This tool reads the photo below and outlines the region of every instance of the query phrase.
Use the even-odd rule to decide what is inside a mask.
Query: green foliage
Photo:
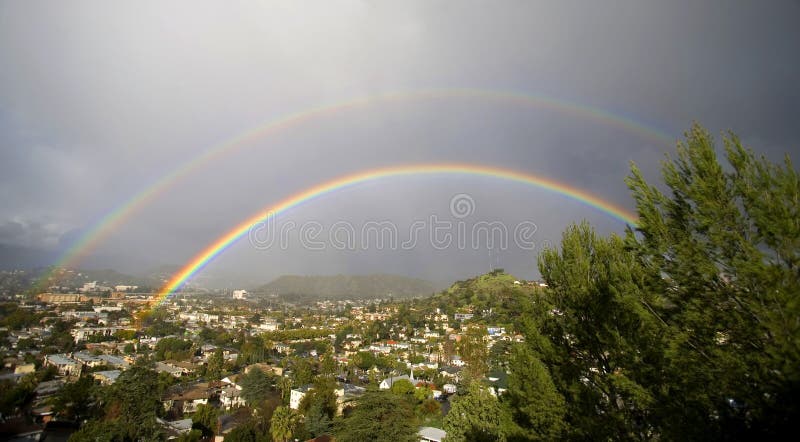
[[[153,336],[160,337],[174,335],[179,335],[183,334],[185,330],[183,329],[176,323],[167,321],[168,317],[168,313],[164,311],[156,309],[157,310],[145,311],[139,313],[139,321],[143,330],[143,334],[147,336]]]
[[[353,358],[353,364],[357,367],[362,370],[367,370],[377,365],[377,361],[374,355],[371,352],[363,351],[357,353]]]
[[[118,330],[114,335],[116,339],[123,341],[134,339],[136,335],[136,330]]]
[[[219,416],[219,411],[217,408],[210,405],[200,404],[192,417],[192,428],[201,431],[203,437],[211,437],[217,432],[217,420]]]
[[[120,442],[124,441],[135,440],[130,438],[125,428],[114,421],[93,420],[82,426],[79,431],[72,434],[69,439],[69,442]],[[159,438],[152,436],[147,438],[142,438],[142,440],[155,441]]]
[[[20,308],[18,304],[14,303],[4,303],[0,305],[0,326],[15,330],[29,327],[38,324],[41,316],[33,311],[25,308]]]
[[[177,338],[168,337],[160,340],[156,344],[154,357],[158,360],[185,360],[191,358],[194,352],[193,349],[193,343],[190,341]]]
[[[468,328],[463,335],[458,347],[462,360],[466,363],[466,367],[464,371],[465,375],[472,379],[478,380],[483,378],[488,368],[488,364],[489,354],[486,343],[487,343],[488,335],[485,327],[479,326],[473,326]]]
[[[333,332],[329,330],[320,329],[300,328],[302,329],[283,330],[279,330],[261,333],[261,337],[266,341],[285,341],[303,339],[315,339],[328,337]]]
[[[197,429],[193,429],[188,432],[180,435],[179,435],[177,439],[178,442],[200,442],[203,437],[203,431]]]
[[[4,415],[14,415],[18,411],[33,398],[35,388],[38,382],[36,374],[32,373],[26,375],[15,384],[9,381],[3,381],[0,385],[3,393],[0,397],[0,412]]]
[[[108,388],[106,399],[107,403],[104,422],[92,424],[82,436],[90,440],[99,433],[113,428],[114,440],[152,440],[161,438],[161,430],[155,419],[163,410],[160,400],[161,393],[157,378],[154,372],[145,366],[135,365],[122,373],[114,384]]]
[[[242,387],[242,398],[250,405],[256,404],[266,398],[271,389],[272,381],[271,377],[260,369],[256,367],[251,369],[241,377],[240,383]]]
[[[511,363],[511,371],[507,396],[505,396],[515,428],[511,432],[515,434],[517,439],[536,440],[552,440],[561,439],[566,426],[563,419],[566,411],[566,406],[563,396],[558,392],[546,366],[534,355],[526,344],[515,347]]]
[[[355,407],[348,417],[337,420],[334,425],[334,434],[337,440],[358,442],[380,440],[389,440],[401,442],[414,442],[418,440],[416,419],[410,404],[406,401],[393,400],[391,394],[386,392],[370,391],[359,398]]]
[[[233,429],[230,433],[226,434],[224,438],[226,442],[271,442],[272,440],[267,432],[263,431],[253,422],[248,422]]]
[[[635,166],[627,182],[633,192],[640,218],[637,235],[629,234],[628,243],[651,273],[647,285],[664,300],[652,307],[652,313],[663,322],[667,341],[664,353],[665,394],[659,398],[659,414],[665,436],[676,438],[711,438],[776,436],[788,428],[800,411],[800,304],[796,295],[800,292],[800,203],[800,180],[787,155],[783,164],[773,164],[743,147],[737,137],[729,133],[723,140],[728,165],[720,164],[712,137],[697,124],[689,130],[686,141],[678,145],[676,157],[665,163],[661,174],[670,193],[665,194],[647,182]]]
[[[800,308],[797,298],[800,288],[800,204],[800,179],[787,158],[783,165],[775,165],[745,149],[733,134],[724,139],[727,165],[720,164],[711,136],[696,125],[678,147],[676,157],[664,163],[662,174],[667,193],[648,183],[635,165],[627,182],[633,192],[640,218],[636,230],[629,230],[625,237],[599,237],[586,223],[568,228],[558,250],[544,250],[539,257],[539,270],[549,287],[543,297],[522,301],[524,316],[519,322],[527,341],[513,352],[508,394],[503,401],[507,410],[509,439],[708,440],[774,438],[786,431],[800,409]]]
[[[317,377],[314,382],[313,387],[304,396],[299,405],[298,409],[302,414],[307,415],[310,410],[315,407],[319,407],[328,418],[332,419],[336,413],[337,409],[337,404],[335,390],[337,387],[336,381],[331,378],[327,377]]]
[[[502,418],[502,411],[499,401],[486,389],[476,382],[469,384],[466,394],[458,394],[451,401],[451,409],[445,417],[443,429],[447,432],[447,442],[473,441],[502,441],[506,440],[505,430],[501,424]]]
[[[332,419],[323,403],[315,401],[304,414],[305,418],[304,422],[305,428],[311,437],[315,437],[330,433],[332,426]]]
[[[292,369],[293,386],[297,387],[309,384],[312,382],[314,378],[313,367],[310,361],[305,358],[294,358]]]
[[[570,405],[567,417],[570,430],[575,436],[621,439],[647,438],[651,430],[647,417],[653,401],[651,388],[657,388],[659,380],[658,370],[662,350],[660,325],[645,306],[658,303],[643,287],[646,272],[620,238],[613,235],[608,238],[599,238],[587,223],[568,228],[563,236],[560,251],[550,249],[540,253],[539,266],[543,277],[549,286],[548,296],[557,313],[549,316],[541,325],[540,329],[553,345],[542,344],[535,334],[531,336],[533,344],[547,350],[537,356],[552,369],[555,383]]]
[[[501,269],[492,272],[462,281],[455,282],[451,287],[429,299],[423,300],[423,305],[438,308],[444,313],[451,315],[458,312],[468,312],[479,313],[470,322],[483,322],[490,321],[491,325],[510,324],[520,319],[523,303],[539,295],[540,289],[536,286],[518,285],[514,283],[517,279],[512,275],[506,274]],[[480,313],[487,312],[485,317]]]
[[[275,442],[287,442],[292,439],[297,429],[300,422],[300,416],[293,410],[288,407],[280,406],[275,409],[271,419],[270,434]]]
[[[223,351],[221,348],[217,348],[209,359],[207,365],[206,369],[205,374],[208,380],[220,380],[224,373],[224,360]]]
[[[390,388],[390,392],[396,395],[404,397],[413,395],[415,391],[415,387],[409,380],[401,379],[396,381],[392,384]]]
[[[95,417],[99,417],[101,411],[99,407],[101,399],[101,394],[99,385],[90,377],[83,377],[74,382],[64,385],[51,400],[51,404],[59,419],[70,421],[79,422]]]

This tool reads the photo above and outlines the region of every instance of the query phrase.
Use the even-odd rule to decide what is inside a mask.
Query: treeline
[[[317,329],[307,329],[298,329],[280,330],[265,332],[260,335],[263,340],[276,342],[303,339],[315,339],[327,337],[335,332],[333,330]]]
[[[497,399],[471,388],[444,420],[449,440],[749,440],[761,437],[771,439],[790,432],[800,407],[800,180],[788,158],[778,166],[742,147],[733,134],[723,138],[727,165],[720,164],[711,135],[695,125],[662,170],[664,186],[649,185],[635,165],[627,181],[635,199],[640,221],[623,236],[600,237],[586,222],[566,229],[559,248],[541,252],[538,266],[549,287],[537,300],[524,306],[526,342],[512,350],[508,393]]]

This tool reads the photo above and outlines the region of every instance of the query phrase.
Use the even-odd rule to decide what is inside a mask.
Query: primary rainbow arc
[[[162,303],[192,277],[247,233],[255,225],[310,200],[360,183],[393,177],[438,174],[457,174],[490,177],[521,183],[548,190],[586,204],[630,225],[636,225],[637,221],[636,215],[627,210],[578,188],[550,179],[503,168],[469,164],[421,164],[375,169],[354,173],[319,184],[298,192],[244,220],[217,239],[196,255],[169,280],[156,297],[156,307]]]

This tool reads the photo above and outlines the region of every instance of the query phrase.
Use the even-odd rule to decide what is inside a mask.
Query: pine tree
[[[653,430],[648,418],[653,400],[652,388],[657,388],[661,363],[662,346],[660,324],[646,307],[657,302],[657,298],[645,290],[646,270],[618,236],[600,238],[586,222],[565,230],[559,250],[551,249],[543,251],[539,258],[540,270],[549,287],[547,295],[554,308],[540,328],[551,344],[538,356],[551,368],[553,380],[569,405],[566,416],[570,433],[581,438],[650,439]],[[534,333],[529,341],[536,345],[538,338]]]
[[[469,386],[466,394],[458,394],[451,402],[451,408],[444,420],[443,428],[447,433],[447,441],[451,442],[474,441],[506,441],[506,435],[503,430],[501,406],[497,398],[477,382],[472,382]]]
[[[800,409],[800,292],[800,180],[788,157],[778,166],[742,147],[740,140],[730,133],[723,139],[728,166],[719,163],[712,137],[697,124],[687,134],[686,141],[678,145],[676,157],[665,162],[662,172],[667,194],[647,183],[635,165],[627,182],[633,192],[640,218],[636,234],[630,233],[627,241],[636,252],[641,263],[649,268],[651,290],[662,295],[664,302],[652,310],[668,331],[664,393],[658,400],[664,434],[672,438],[692,439],[745,438],[766,434],[777,435],[790,426]]]
[[[379,440],[388,440],[400,442],[414,442],[419,440],[416,418],[410,404],[406,401],[396,399],[390,393],[384,392],[370,391],[358,398],[354,409],[348,417],[340,419],[335,422],[334,433],[336,440],[356,442],[365,442]]]
[[[515,428],[511,431],[520,439],[545,441],[560,439],[565,429],[564,418],[566,406],[563,396],[558,392],[546,366],[540,361],[526,345],[519,345],[514,349],[510,365],[511,371],[506,399]]]

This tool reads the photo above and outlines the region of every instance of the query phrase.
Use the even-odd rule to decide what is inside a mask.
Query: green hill
[[[427,296],[437,291],[438,287],[431,282],[419,279],[396,275],[378,274],[371,275],[349,275],[315,276],[285,275],[279,277],[271,282],[256,289],[256,293],[309,298],[330,299],[360,299],[383,298],[391,297],[397,299]]]
[[[500,269],[492,272],[456,282],[427,301],[431,306],[436,307],[449,315],[458,312],[468,312],[483,315],[487,321],[504,323],[511,322],[521,314],[528,304],[526,300],[538,300],[542,290],[537,283],[521,281]]]

